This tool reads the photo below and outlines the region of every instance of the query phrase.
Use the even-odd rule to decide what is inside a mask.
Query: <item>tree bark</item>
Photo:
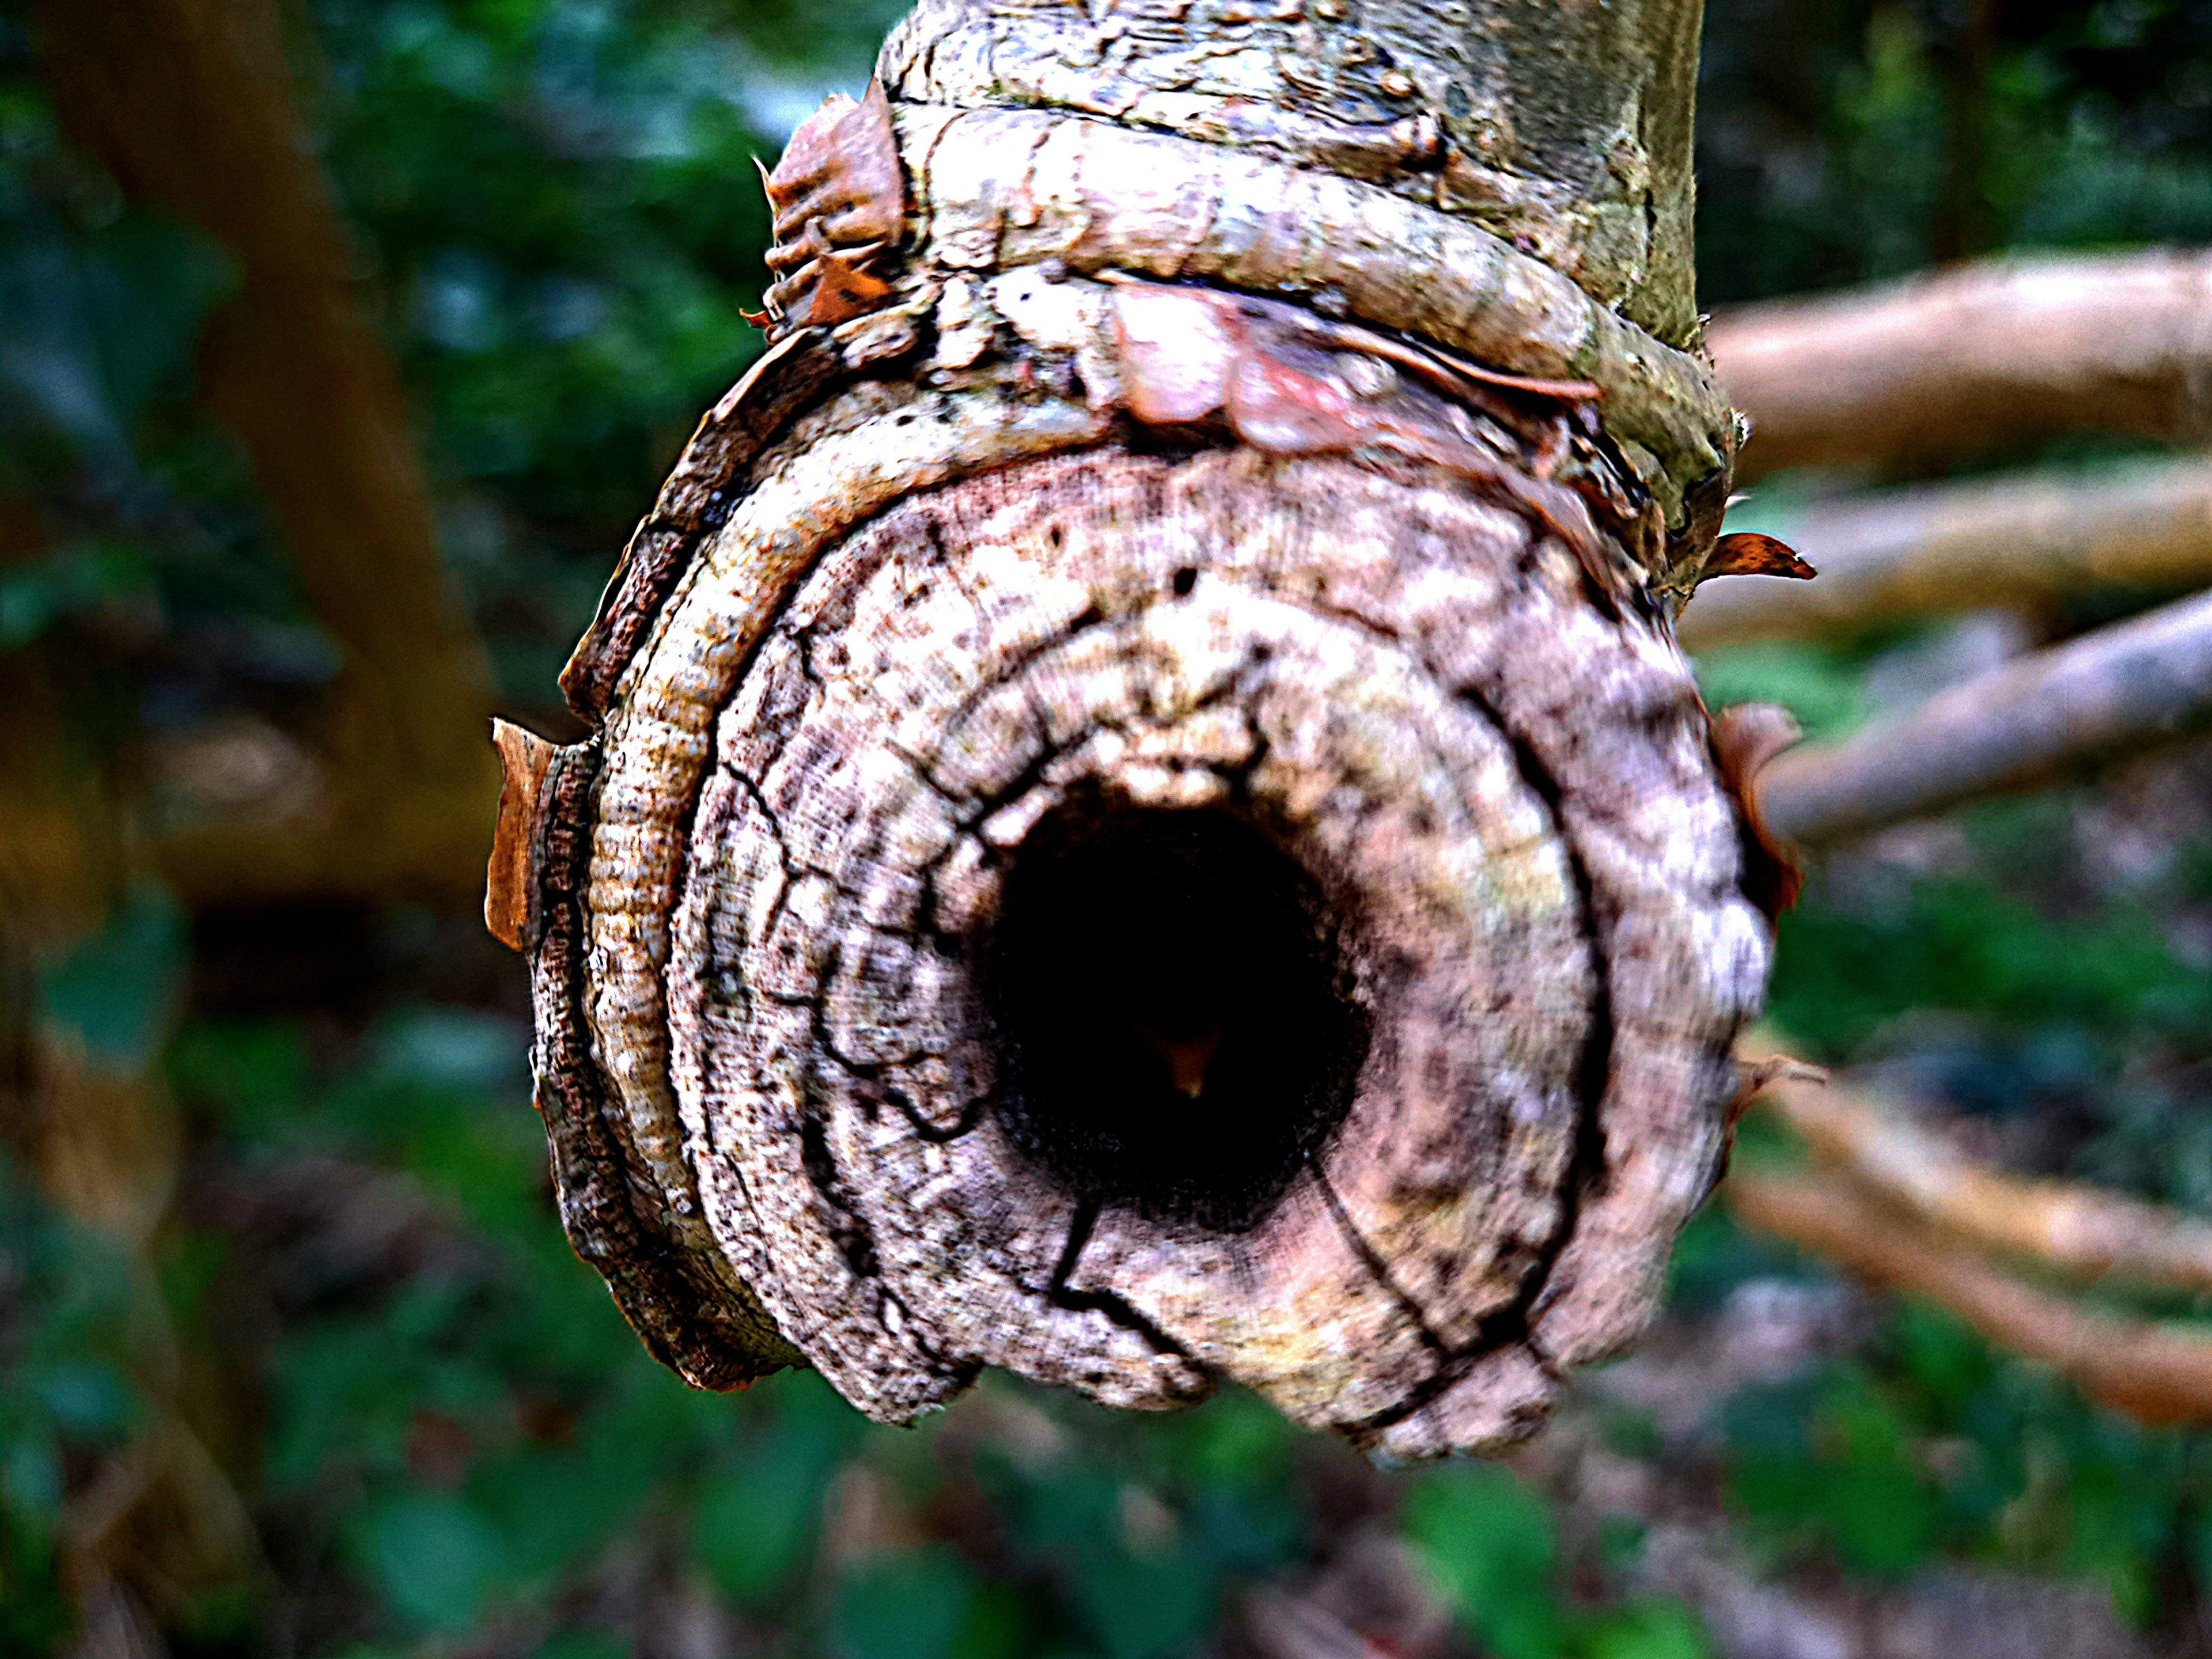
[[[726,1387],[803,1357],[872,1415],[905,1421],[997,1364],[1127,1406],[1173,1406],[1234,1377],[1296,1418],[1399,1457],[1500,1446],[1540,1422],[1564,1369],[1618,1350],[1650,1316],[1668,1243],[1717,1170],[1734,1034],[1760,999],[1771,939],[1742,890],[1746,838],[1668,617],[1710,553],[1736,430],[1692,344],[1687,152],[1697,6],[1309,6],[1064,8],[930,0],[886,46],[880,90],[824,107],[768,180],[778,230],[769,355],[710,416],[630,548],[563,682],[599,736],[558,752],[514,737],[491,921],[532,956],[540,1088],[568,1225],[653,1349],[697,1383]]]

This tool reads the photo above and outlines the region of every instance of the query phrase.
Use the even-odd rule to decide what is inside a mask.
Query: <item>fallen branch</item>
[[[2212,724],[2212,594],[2197,596],[1978,677],[1896,718],[1863,730],[1841,744],[1790,750],[1761,771],[1756,785],[1765,820],[1775,832],[1808,845],[1834,842],[1939,811],[1977,797],[2028,787],[2082,767],[2118,760]]]
[[[1738,465],[1739,480],[1794,466],[1917,467],[2079,431],[2111,431],[2187,444],[2212,437],[2212,255],[2160,250],[2124,255],[1986,263],[1869,291],[1749,307],[1717,318],[1708,337],[1725,386],[1755,429]]]
[[[2110,475],[2071,478],[2044,477],[1917,488],[1843,498],[1811,506],[1783,535],[1820,574],[1816,582],[1735,580],[1705,583],[1680,621],[1680,637],[1693,649],[1755,638],[1818,636],[1899,616],[1996,606],[2034,608],[2096,586],[2182,589],[2212,585],[2212,464],[2194,458]]]
[[[1746,1224],[1802,1248],[1883,1290],[1921,1295],[1959,1315],[1990,1340],[2028,1358],[2049,1364],[2090,1399],[2144,1423],[2212,1425],[2212,1336],[2185,1328],[2097,1314],[2021,1283],[1905,1214],[1829,1179],[1774,1176],[1739,1168],[1723,1188],[1729,1209]]]
[[[2069,1276],[2094,1278],[2111,1275],[2195,1291],[2212,1291],[2212,1221],[2080,1183],[2019,1176],[1968,1158],[1937,1133],[1846,1087],[1784,1078],[1769,1085],[1759,1098],[1805,1140],[1817,1158],[1839,1167],[1854,1182],[1929,1224],[1984,1249],[2020,1255]]]

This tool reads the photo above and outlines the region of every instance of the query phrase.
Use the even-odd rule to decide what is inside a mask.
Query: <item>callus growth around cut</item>
[[[1534,1431],[1570,1369],[1619,1351],[1656,1307],[1668,1247],[1718,1168],[1736,1033],[1761,1000],[1778,889],[1671,629],[1669,599],[1708,568],[1735,429],[1674,295],[1628,316],[1565,268],[1417,172],[1333,171],[1346,150],[1256,53],[1220,110],[1189,86],[1139,116],[1133,86],[1170,59],[1206,81],[1224,43],[1296,21],[1150,6],[1142,52],[1089,38],[1098,9],[924,0],[923,59],[886,52],[886,86],[817,111],[766,178],[775,217],[770,351],[704,422],[631,547],[562,683],[593,736],[554,755],[495,917],[532,956],[538,1087],[566,1226],[654,1353],[708,1388],[806,1362],[871,1416],[899,1422],[950,1401],[993,1364],[1127,1407],[1172,1407],[1233,1380],[1306,1423],[1394,1458],[1497,1449]],[[1480,4],[1498,53],[1556,58],[1561,9]],[[1622,104],[1689,94],[1688,68],[1659,88],[1649,40],[1615,65]],[[1645,0],[1632,32],[1694,40],[1688,0]],[[1211,120],[1273,98],[1264,143],[1216,141]],[[1435,64],[1393,97],[1480,72]],[[1029,86],[1024,41],[1057,67]]]

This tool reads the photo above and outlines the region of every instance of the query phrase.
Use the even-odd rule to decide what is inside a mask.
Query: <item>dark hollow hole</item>
[[[1173,591],[1178,596],[1188,596],[1194,591],[1197,577],[1195,568],[1185,567],[1176,570],[1172,580]]]
[[[1343,1119],[1367,1044],[1367,1018],[1355,998],[1348,952],[1317,886],[1304,869],[1253,825],[1219,811],[1146,809],[1096,793],[1054,809],[1028,834],[1014,854],[983,963],[983,989],[996,1030],[1002,1071],[996,1109],[1011,1139],[1071,1196],[1230,1231],[1256,1224]]]

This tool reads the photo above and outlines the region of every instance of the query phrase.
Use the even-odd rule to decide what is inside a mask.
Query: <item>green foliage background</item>
[[[1294,1575],[1343,1534],[1346,1490],[1429,1561],[1468,1650],[1511,1659],[1689,1659],[1713,1650],[1691,1612],[1632,1592],[1635,1526],[1583,1536],[1521,1474],[1490,1466],[1373,1477],[1237,1395],[1173,1419],[1122,1418],[994,1378],[972,1403],[913,1433],[871,1428],[810,1376],[781,1376],[738,1398],[693,1395],[647,1359],[555,1225],[525,1075],[517,969],[476,946],[468,921],[422,912],[187,921],[146,890],[33,988],[43,1015],[120,1072],[158,1050],[190,1131],[191,1179],[155,1274],[0,1180],[0,1653],[62,1653],[75,1617],[58,1554],[66,1495],[145,1429],[144,1377],[182,1373],[230,1428],[214,1449],[251,1511],[268,1570],[158,1609],[178,1653],[611,1655],[654,1646],[652,1607],[704,1602],[752,1650],[871,1659],[1152,1659],[1218,1650],[1227,1612],[1250,1585]],[[502,705],[546,728],[561,720],[552,679],[619,546],[686,431],[753,355],[764,217],[752,166],[830,87],[857,85],[892,8],[872,0],[307,0],[295,18],[304,95],[416,410],[451,566],[495,654]],[[204,237],[136,210],[58,135],[21,9],[0,3],[0,496],[33,501],[64,532],[37,556],[0,563],[0,651],[48,653],[87,763],[235,707],[280,714],[333,672],[335,655],[295,597],[234,441],[193,403],[194,342],[236,275]],[[1708,303],[1896,275],[1949,251],[2212,240],[2212,3],[2179,0],[2009,5],[1961,101],[1972,6],[1832,0],[1717,0],[1707,25],[1700,252]],[[1773,1018],[1817,1058],[1887,1064],[1967,1113],[2049,1117],[2046,1164],[2212,1207],[2212,984],[2175,944],[2172,918],[2212,908],[2212,843],[2191,839],[2124,892],[2094,882],[2081,791],[1967,813],[1940,871],[1816,884],[1784,927]],[[2120,1424],[1928,1309],[1902,1307],[1849,1352],[1712,1403],[1717,1498],[1759,1562],[1881,1586],[1946,1560],[2095,1577],[2124,1620],[2166,1639],[2202,1617],[2212,1577],[2212,1442]],[[1713,701],[1777,696],[1829,732],[1865,717],[1867,665],[1912,643],[1910,633],[1817,646],[1742,647],[1701,665]],[[1674,1317],[1694,1322],[1748,1279],[1819,1276],[1706,1215],[1680,1252]],[[333,1242],[331,1194],[356,1194],[392,1232],[379,1249]],[[1616,1412],[1606,1429],[1627,1455],[1671,1468],[1652,1425]],[[891,1516],[855,1552],[823,1524],[862,1510]],[[149,1348],[148,1297],[183,1336],[181,1354]]]

